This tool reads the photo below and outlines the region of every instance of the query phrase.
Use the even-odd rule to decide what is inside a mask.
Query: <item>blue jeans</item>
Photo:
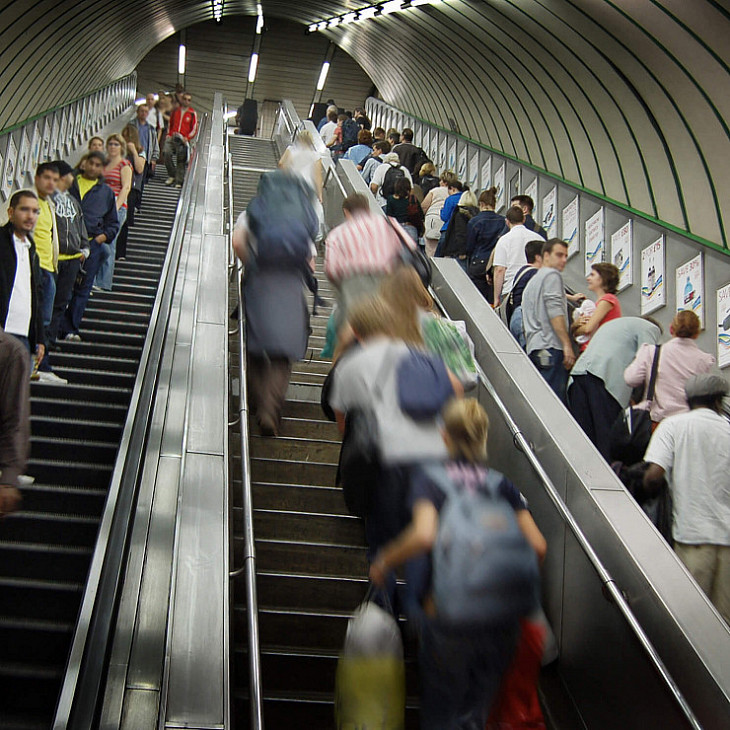
[[[100,267],[97,274],[95,284],[102,289],[109,291],[113,290],[112,289],[113,276],[115,263],[116,242],[119,232],[113,240],[107,244],[110,254]],[[118,231],[120,231],[124,225],[127,215],[127,208],[123,207],[117,211],[119,226]]]
[[[419,662],[421,682],[421,730],[483,730],[503,676],[515,652],[519,631],[518,620],[502,626],[484,627],[456,633],[447,631],[433,619],[426,619],[422,625],[419,650]]]
[[[509,330],[518,342],[521,348],[524,350],[526,349],[526,341],[523,326],[522,306],[520,305],[514,309],[510,322]]]
[[[41,268],[41,313],[44,329],[44,340],[47,345],[49,338],[49,329],[52,319],[54,302],[56,291],[56,273]],[[47,352],[38,369],[47,372],[52,371]]]
[[[92,241],[90,243],[91,251],[83,266],[84,274],[81,284],[76,286],[73,294],[63,317],[60,322],[58,336],[62,339],[69,333],[78,334],[80,323],[86,308],[93,284],[100,267],[110,256],[110,246],[105,243],[100,244]]]
[[[434,254],[434,257],[439,257],[443,256],[443,248],[445,243],[446,237],[446,230],[441,232]]]
[[[558,396],[564,404],[566,402],[566,389],[568,377],[568,372],[563,365],[563,351],[559,349],[550,348],[546,349],[536,350],[529,353],[530,359],[540,372],[543,377]]]

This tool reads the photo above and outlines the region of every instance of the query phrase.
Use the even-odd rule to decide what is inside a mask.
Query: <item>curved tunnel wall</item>
[[[323,31],[361,65],[389,103],[437,124],[458,129],[462,134],[719,245],[728,245],[724,210],[730,197],[730,73],[730,8],[725,0],[450,0]],[[146,2],[94,0],[24,2],[0,2],[0,129],[129,73],[153,46],[180,29],[212,17],[212,4],[206,0],[150,0]],[[308,24],[368,5],[358,0],[345,2],[262,0],[264,14]],[[255,1],[229,0],[224,5],[225,15],[255,14]]]

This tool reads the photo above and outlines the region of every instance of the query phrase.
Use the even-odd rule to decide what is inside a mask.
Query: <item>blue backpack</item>
[[[256,196],[252,199],[247,208],[248,222],[249,228],[256,241],[256,264],[263,266],[299,266],[307,260],[310,254],[310,243],[316,236],[319,224],[312,202],[312,191],[301,179],[291,174],[279,170],[266,173],[260,179]]]
[[[441,622],[454,628],[487,626],[508,623],[531,613],[539,604],[539,572],[536,553],[526,540],[517,522],[512,506],[499,495],[499,486],[504,478],[501,473],[490,469],[486,477],[487,494],[483,489],[472,491],[457,488],[443,465],[432,464],[424,467],[425,474],[446,494],[446,501],[440,513],[438,535],[432,552],[433,570],[433,593],[437,614]]]

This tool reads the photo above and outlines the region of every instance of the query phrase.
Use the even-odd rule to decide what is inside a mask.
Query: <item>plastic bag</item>
[[[391,614],[372,602],[366,600],[354,613],[348,624],[344,647],[338,662],[336,675],[335,708],[336,730],[361,730],[369,728],[384,730],[403,730],[405,719],[405,673],[402,640],[396,621]]]
[[[476,366],[473,355],[473,345],[468,337],[464,323],[451,321],[437,317],[428,317],[422,323],[423,335],[426,347],[429,351],[439,355],[444,361],[449,370],[454,374],[466,389],[476,386],[477,380]]]

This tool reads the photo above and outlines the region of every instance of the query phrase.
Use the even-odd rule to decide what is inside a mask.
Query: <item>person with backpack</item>
[[[248,391],[252,408],[263,436],[272,437],[277,435],[293,362],[305,356],[309,332],[309,317],[304,292],[305,283],[311,272],[310,265],[314,239],[318,226],[317,217],[311,202],[311,189],[297,176],[284,171],[272,171],[262,175],[256,195],[238,219],[233,234],[234,251],[246,265],[243,281],[246,323]]]
[[[385,208],[388,197],[393,195],[395,191],[395,185],[398,179],[405,178],[412,184],[412,178],[409,171],[404,166],[400,164],[398,156],[395,152],[391,152],[383,156],[383,164],[375,171],[370,184],[370,189],[375,196],[378,204],[383,208]]]
[[[384,156],[388,154],[391,150],[390,145],[387,141],[374,141],[371,153],[362,160],[360,164],[362,168],[361,174],[365,183],[369,186],[375,173],[382,163]]]
[[[363,162],[370,157],[373,151],[373,139],[370,130],[361,129],[358,134],[356,145],[352,146],[344,153],[343,158],[350,160],[356,165],[358,170],[362,172],[363,166]]]
[[[393,194],[387,198],[385,212],[386,216],[393,217],[416,243],[423,232],[424,214],[418,201],[413,194],[410,181],[403,176],[396,181]]]
[[[448,225],[441,255],[447,257],[456,259],[464,271],[468,273],[467,236],[467,228],[469,223],[478,213],[476,196],[470,191],[466,191],[461,195],[457,206]]]
[[[334,134],[334,143],[329,145],[335,157],[341,157],[351,148],[358,144],[358,135],[361,130],[360,126],[350,117],[344,113],[338,116],[337,127]]]
[[[412,471],[407,505],[412,519],[402,532],[379,551],[370,567],[370,581],[382,587],[394,569],[411,561],[406,575],[409,591],[417,600],[408,616],[419,631],[419,662],[421,685],[421,729],[431,730],[484,728],[490,709],[517,645],[520,618],[528,615],[539,603],[538,562],[545,557],[546,543],[517,487],[500,473],[487,467],[488,416],[477,400],[451,400],[442,411],[443,437],[449,456],[444,463],[424,463]]]

